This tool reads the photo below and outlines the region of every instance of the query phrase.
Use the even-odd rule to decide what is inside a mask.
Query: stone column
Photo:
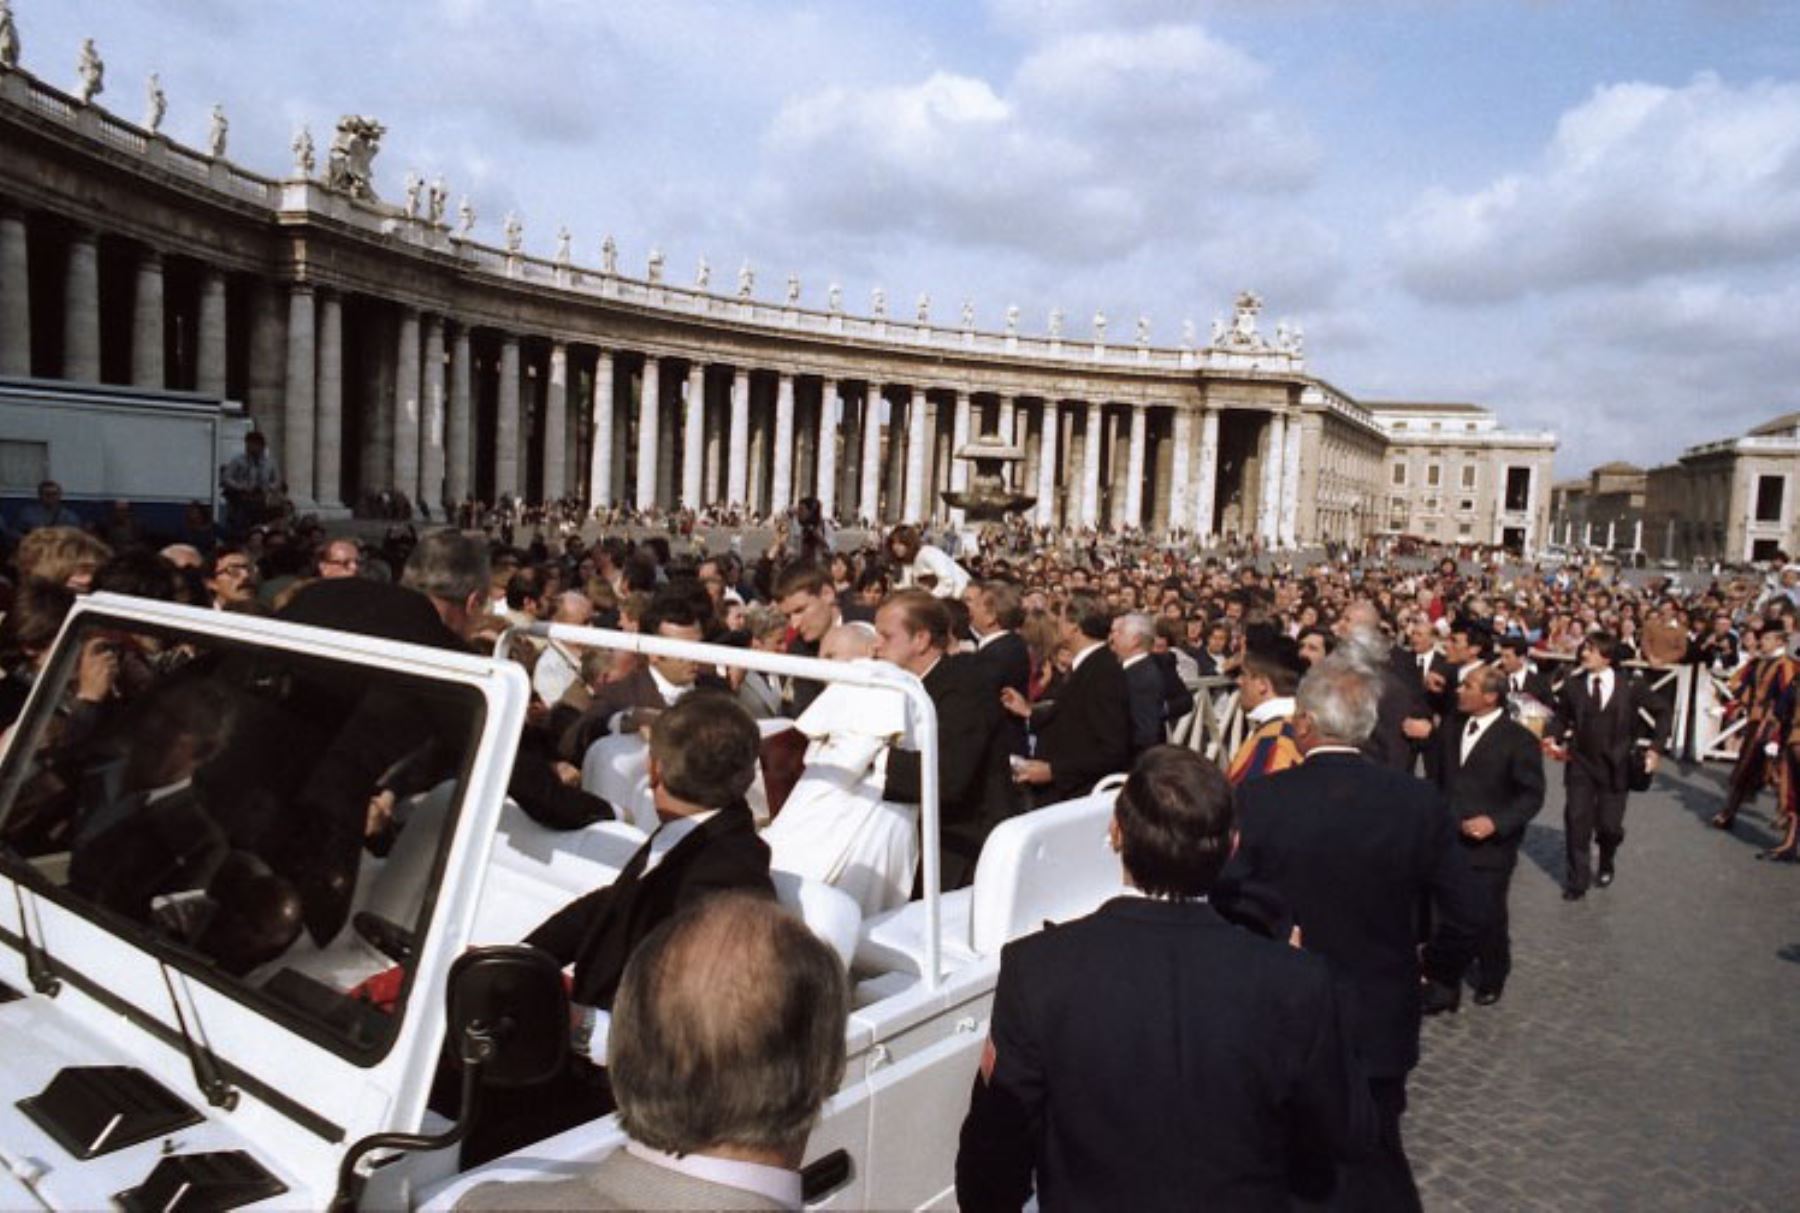
[[[955,394],[952,422],[950,478],[950,488],[956,492],[966,491],[969,483],[969,464],[957,455],[970,440],[971,416],[971,398],[968,390],[958,389]],[[951,525],[960,530],[966,523],[966,511],[954,507],[950,512]]]
[[[882,426],[880,416],[884,386],[871,380],[866,386],[862,422],[862,467],[858,509],[862,520],[872,527],[880,523],[881,436]]]
[[[684,507],[698,511],[705,503],[702,483],[705,449],[705,385],[703,364],[690,363],[684,389],[682,463],[680,501]]]
[[[131,382],[134,387],[157,390],[165,388],[164,329],[164,280],[161,254],[153,250],[143,250],[138,257],[135,280],[131,357]]]
[[[998,398],[997,419],[997,431],[1002,440],[1010,446],[1017,442],[1016,428],[1016,410],[1014,397],[1002,395]],[[1007,461],[1002,464],[1003,483],[1009,488],[1013,487],[1014,465],[1012,461]]]
[[[341,507],[342,477],[343,387],[342,300],[335,291],[325,291],[317,297],[317,417],[314,436],[314,495],[318,505],[328,508]]]
[[[909,388],[904,390],[907,413],[907,439],[903,519],[923,524],[929,513],[925,500],[928,433],[924,394]]]
[[[1294,547],[1297,542],[1297,522],[1301,489],[1300,476],[1302,446],[1305,428],[1303,418],[1295,415],[1286,425],[1283,458],[1278,537],[1283,546]]]
[[[591,408],[593,435],[589,474],[589,510],[611,506],[613,495],[612,472],[614,437],[614,363],[611,351],[601,350],[597,356]]]
[[[307,283],[294,283],[289,289],[283,417],[283,455],[280,465],[285,476],[289,495],[296,507],[303,508],[316,502],[315,458],[317,393],[314,289]]]
[[[519,443],[521,408],[521,366],[519,337],[507,332],[502,336],[498,372],[494,486],[495,501],[504,496],[517,499],[520,488],[520,457]]]
[[[444,348],[445,322],[441,315],[433,314],[425,318],[424,335],[422,395],[423,409],[420,462],[420,500],[437,512],[446,500],[446,477],[447,469],[445,412],[446,408]]]
[[[676,465],[676,445],[681,427],[681,404],[679,387],[672,398],[669,393],[660,391],[660,374],[659,381],[657,472],[655,501],[666,510],[676,501],[679,491],[679,470]]]
[[[206,395],[223,398],[227,390],[227,290],[225,276],[217,270],[209,269],[204,272],[200,286],[197,325],[196,391]],[[341,338],[341,304],[339,304],[339,330]],[[340,387],[341,391],[341,352],[340,348]],[[337,495],[335,489],[331,494],[333,501]]]
[[[734,373],[731,392],[731,405],[727,463],[728,501],[736,507],[742,508],[748,505],[748,472],[750,433],[750,390],[749,371],[739,366]]]
[[[725,414],[729,410],[712,407],[709,403],[704,412],[704,438],[705,442],[702,499],[703,503],[708,505],[726,500],[723,467],[725,436],[728,419]]]
[[[795,411],[794,378],[791,372],[781,371],[778,376],[775,408],[773,470],[770,515],[778,515],[790,509],[793,502],[794,415]]]
[[[1171,530],[1189,528],[1192,524],[1187,492],[1192,441],[1192,415],[1190,411],[1177,405],[1172,420],[1172,449],[1167,527]]]
[[[558,500],[567,493],[564,452],[568,441],[567,427],[569,382],[567,345],[560,340],[551,343],[545,396],[543,446],[544,456],[543,469],[544,497],[546,501]]]
[[[24,377],[31,374],[31,347],[28,237],[26,221],[20,213],[0,210],[0,375]]]
[[[396,366],[394,403],[393,488],[416,504],[419,499],[420,396],[421,392],[420,355],[421,325],[419,311],[404,305],[400,310],[396,347]],[[517,412],[514,408],[515,442],[517,434]]]
[[[1269,546],[1279,542],[1279,519],[1286,425],[1285,414],[1271,412],[1268,416],[1263,452],[1260,506],[1257,516],[1257,533]]]
[[[71,381],[93,383],[100,379],[100,318],[97,235],[90,231],[78,231],[70,236],[67,254],[67,273],[63,346],[63,378]]]
[[[653,355],[645,355],[638,405],[638,419],[635,504],[640,511],[656,505],[656,481],[658,466],[661,385],[659,359]]]
[[[1216,528],[1215,507],[1219,445],[1220,412],[1216,409],[1206,407],[1201,417],[1202,423],[1193,513],[1193,526],[1196,537],[1204,540],[1214,534]]]
[[[1143,527],[1143,495],[1145,460],[1147,441],[1147,407],[1140,402],[1130,405],[1130,432],[1126,474],[1126,491],[1124,527]]]
[[[833,517],[836,501],[837,455],[839,405],[836,380],[827,378],[822,381],[818,414],[816,496],[819,500],[821,515],[826,518]]]
[[[947,509],[942,500],[942,491],[949,486],[950,458],[950,446],[944,423],[950,416],[940,408],[940,402],[928,393],[924,397],[926,416],[926,481],[924,505],[926,517],[941,521],[947,517]]]
[[[1099,522],[1101,455],[1103,420],[1103,406],[1098,402],[1087,403],[1087,412],[1084,441],[1082,491],[1079,524],[1084,527],[1096,527]]]
[[[1047,398],[1043,401],[1039,445],[1036,520],[1039,525],[1054,526],[1058,522],[1055,499],[1058,436],[1061,423],[1060,404],[1055,400]]]

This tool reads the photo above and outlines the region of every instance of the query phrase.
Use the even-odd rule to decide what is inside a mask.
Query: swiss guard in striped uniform
[[[1737,760],[1730,779],[1726,804],[1710,823],[1719,829],[1730,829],[1740,808],[1755,798],[1765,785],[1774,787],[1777,798],[1777,824],[1786,826],[1784,842],[1761,857],[1794,859],[1796,804],[1800,797],[1795,768],[1800,765],[1800,713],[1796,713],[1796,700],[1800,693],[1800,663],[1786,655],[1786,632],[1778,622],[1771,621],[1761,630],[1759,656],[1744,666],[1733,678],[1734,696],[1744,705],[1746,722]]]
[[[1302,757],[1293,736],[1294,696],[1304,667],[1293,639],[1259,629],[1249,634],[1238,680],[1242,706],[1251,730],[1232,758],[1226,774],[1232,787],[1298,765]]]

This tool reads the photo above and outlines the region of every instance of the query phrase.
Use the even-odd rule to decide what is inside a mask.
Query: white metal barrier
[[[1201,679],[1194,691],[1195,708],[1171,728],[1170,743],[1183,746],[1224,767],[1245,736],[1246,727],[1240,694],[1234,678],[1214,676]]]
[[[1659,666],[1639,660],[1618,663],[1620,668],[1641,672],[1649,690],[1671,701],[1671,714],[1668,753],[1684,759],[1689,753],[1689,742],[1696,726],[1696,673],[1699,668],[1691,665]],[[1551,679],[1553,689],[1559,690],[1575,665],[1576,658],[1572,655],[1533,650],[1530,656]],[[1709,757],[1696,744],[1692,753],[1699,758]],[[1640,712],[1645,723],[1653,723],[1653,718]]]

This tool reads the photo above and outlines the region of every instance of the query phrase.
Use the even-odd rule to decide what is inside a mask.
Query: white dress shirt
[[[1488,712],[1470,718],[1465,726],[1461,740],[1460,761],[1465,763],[1473,749],[1485,733],[1502,714],[1502,708],[1496,707]]]
[[[764,1164],[720,1158],[697,1154],[677,1155],[660,1151],[632,1140],[624,1148],[643,1161],[704,1181],[743,1190],[764,1197],[785,1209],[798,1210],[803,1207],[801,1175],[797,1172]]]
[[[1584,676],[1588,679],[1590,690],[1593,686],[1593,680],[1597,678],[1599,689],[1596,699],[1597,705],[1603,709],[1609,704],[1614,688],[1615,674],[1610,666],[1596,673],[1589,673]]]

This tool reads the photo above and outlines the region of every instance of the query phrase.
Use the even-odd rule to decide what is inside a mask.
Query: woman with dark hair
[[[898,588],[922,587],[928,590],[936,597],[947,599],[960,599],[970,583],[970,574],[941,549],[924,543],[918,529],[909,525],[901,525],[890,533],[884,549],[895,567]]]

